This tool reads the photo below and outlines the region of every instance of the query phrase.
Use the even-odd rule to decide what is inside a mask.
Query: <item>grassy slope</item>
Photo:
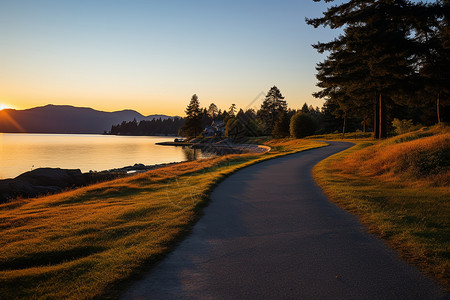
[[[359,141],[355,147],[324,160],[315,167],[314,175],[319,184],[330,197],[342,207],[359,216],[363,223],[401,253],[402,257],[445,285],[450,288],[450,189],[449,185],[450,171],[449,167],[450,139],[448,127],[439,127],[426,131],[421,131],[400,136],[378,143],[374,141]]]
[[[0,206],[0,294],[4,299],[25,298],[61,298],[84,299],[102,296],[125,280],[135,275],[165,255],[189,229],[201,213],[201,209],[207,202],[211,189],[226,176],[240,168],[266,159],[326,145],[318,142],[299,140],[280,140],[268,142],[272,149],[268,154],[230,155],[176,165],[134,176],[78,189],[60,194],[36,199],[21,200]]]

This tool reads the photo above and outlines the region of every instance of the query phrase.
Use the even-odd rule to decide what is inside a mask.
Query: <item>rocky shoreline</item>
[[[26,172],[14,178],[0,180],[0,203],[8,202],[20,198],[31,198],[51,194],[59,193],[63,191],[123,177],[180,163],[179,161],[172,163],[167,163],[151,165],[137,164],[136,165],[96,172],[91,171],[87,173],[82,173],[80,169],[40,168]],[[270,151],[270,147],[252,144],[233,144],[223,139],[220,143],[202,143],[170,142],[160,143],[160,145],[181,146],[188,146],[208,151],[214,152],[220,155],[234,153],[234,154],[247,153],[262,153]]]
[[[150,165],[139,164],[97,172],[82,173],[80,169],[43,168],[38,168],[34,170],[26,172],[14,178],[0,180],[0,203],[4,203],[19,198],[31,198],[51,194],[59,193],[63,191],[115,179],[160,168],[179,163],[179,162],[169,163]]]

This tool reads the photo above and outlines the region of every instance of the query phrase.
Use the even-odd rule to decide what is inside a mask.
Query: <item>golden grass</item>
[[[441,159],[449,153],[448,133],[440,128],[434,128],[424,133],[423,131],[392,138],[382,142],[358,142],[355,147],[324,160],[314,168],[313,173],[316,180],[330,198],[344,208],[358,215],[363,223],[372,231],[387,241],[393,248],[397,249],[405,260],[418,266],[423,271],[450,288],[450,188],[448,184],[448,162]],[[423,170],[417,167],[423,165],[427,166]]]
[[[351,140],[358,139],[356,140],[367,139],[372,139],[373,137],[373,133],[371,132],[349,132],[345,134],[343,138],[342,133],[335,133],[327,134],[317,135],[306,137],[306,139],[323,140]]]
[[[0,290],[1,299],[65,298],[70,299],[87,299],[115,295],[123,282],[149,267],[164,256],[187,232],[201,213],[201,208],[207,204],[208,196],[213,187],[226,176],[241,168],[259,161],[326,145],[320,142],[287,139],[269,142],[274,151],[264,154],[229,155],[175,165],[126,178],[98,184],[55,195],[34,199],[20,200],[0,205]]]
[[[444,133],[425,137],[400,143],[393,143],[389,141],[375,145],[353,153],[349,155],[339,164],[342,168],[342,172],[357,174],[361,176],[376,177],[384,181],[401,182],[408,182],[417,185],[429,185],[448,186],[450,183],[450,133]]]

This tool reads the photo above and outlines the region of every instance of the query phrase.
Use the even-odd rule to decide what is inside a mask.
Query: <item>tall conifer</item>
[[[330,55],[323,63],[318,65],[318,73],[319,85],[324,89],[316,96],[326,96],[340,99],[339,105],[348,108],[366,102],[369,98],[374,110],[374,125],[376,138],[382,138],[386,136],[386,103],[397,98],[403,89],[407,90],[408,78],[413,72],[411,59],[412,55],[412,43],[409,38],[411,30],[408,21],[408,13],[410,9],[410,1],[398,0],[386,0],[382,1],[370,0],[348,1],[342,4],[330,7],[321,18],[307,19],[307,23],[316,27],[321,25],[333,28],[343,28],[344,33],[333,41],[314,45],[319,52],[329,51]],[[361,107],[366,107],[368,103],[364,103]]]

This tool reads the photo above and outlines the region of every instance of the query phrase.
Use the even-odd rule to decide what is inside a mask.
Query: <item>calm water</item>
[[[139,163],[149,165],[172,162],[177,162],[212,156],[210,154],[187,148],[154,145],[158,142],[173,141],[173,137],[142,137],[120,136],[88,135],[33,134],[10,134],[0,133],[0,179],[15,177],[24,172],[41,167],[55,167],[71,169],[80,169],[84,172],[104,170],[132,165]]]

